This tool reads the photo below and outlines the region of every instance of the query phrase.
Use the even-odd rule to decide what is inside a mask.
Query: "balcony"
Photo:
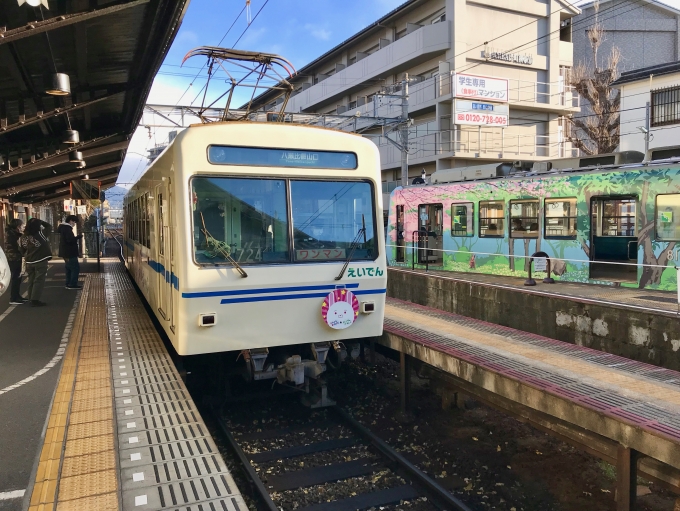
[[[550,83],[509,80],[509,106],[530,110],[558,112],[563,115],[567,115],[580,111],[580,97],[573,87],[566,85],[562,82]],[[455,79],[455,73],[438,75],[414,84],[409,85],[409,112],[413,113],[435,105],[439,101],[452,98],[452,84]],[[401,116],[401,108],[400,89],[397,85],[397,90],[390,95],[377,94],[372,97],[372,101],[360,104],[346,109],[343,113],[347,115],[354,115],[358,112],[361,116],[382,117],[392,118]]]
[[[497,160],[501,158],[514,159],[540,159],[573,156],[577,155],[568,140],[560,140],[557,135],[538,135],[527,130],[493,127],[485,127],[481,129],[462,129],[446,130],[409,138],[409,165],[418,165],[441,158],[460,158]],[[382,169],[398,168],[401,163],[401,151],[382,137],[372,139],[379,149]]]
[[[423,27],[409,34],[360,60],[352,65],[339,71],[333,75],[301,92],[289,100],[286,111],[297,112],[315,108],[361,88],[367,80],[379,78],[396,73],[430,59],[444,52],[451,47],[451,22],[442,22]]]

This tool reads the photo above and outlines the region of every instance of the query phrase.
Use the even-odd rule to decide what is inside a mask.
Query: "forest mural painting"
[[[629,197],[635,216],[633,239],[637,239],[637,280],[634,275],[623,286],[669,290],[676,290],[677,235],[680,231],[680,208],[666,207],[665,211],[657,210],[657,195],[680,194],[680,166],[641,166],[637,168],[538,175],[395,189],[391,194],[387,234],[388,256],[391,265],[411,266],[413,258],[412,233],[419,229],[418,206],[424,204],[441,204],[443,208],[443,261],[439,269],[461,272],[471,272],[526,277],[531,254],[542,250],[550,256],[556,279],[574,282],[612,284],[609,279],[591,277],[592,242],[591,229],[591,200],[603,197]],[[547,199],[575,198],[576,214],[573,237],[546,237],[544,207]],[[509,238],[510,200],[538,199],[539,236],[535,238]],[[479,201],[504,201],[504,237],[479,237]],[[466,236],[452,236],[452,205],[473,202],[474,213]],[[397,234],[397,206],[404,206],[402,235]],[[404,261],[397,261],[397,244],[405,244]],[[658,232],[661,224],[665,233]]]

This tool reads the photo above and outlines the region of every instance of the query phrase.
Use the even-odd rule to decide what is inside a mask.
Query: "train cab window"
[[[510,201],[510,236],[513,238],[538,238],[539,232],[539,207],[540,203],[538,199],[533,200],[514,200]]]
[[[451,235],[455,237],[469,237],[474,236],[473,220],[474,210],[474,205],[470,202],[462,203],[452,204],[451,208]]]
[[[197,177],[192,180],[193,208],[193,236],[195,261],[200,264],[215,264],[228,263],[230,257],[240,264],[262,264],[286,262],[290,261],[286,192],[286,182],[280,179],[214,178],[205,178]]]
[[[662,241],[680,241],[680,194],[664,194],[656,196],[656,239]]]
[[[345,260],[354,247],[353,260],[373,260],[378,256],[375,235],[374,205],[372,186],[368,182],[348,181],[306,181],[291,181],[291,205],[294,239],[293,238],[295,262],[317,262]],[[360,232],[364,226],[366,232]]]
[[[576,239],[577,231],[576,232],[577,212],[576,198],[561,198],[557,199],[545,199],[544,206],[544,237],[547,239]]]
[[[479,237],[504,237],[504,218],[505,201],[480,201],[479,206]]]

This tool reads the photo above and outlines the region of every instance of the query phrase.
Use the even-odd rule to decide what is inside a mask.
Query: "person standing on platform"
[[[14,219],[9,223],[5,238],[5,254],[7,258],[11,274],[10,291],[10,305],[17,305],[22,304],[28,300],[21,297],[20,290],[22,267],[22,255],[19,249],[19,240],[22,235],[24,228],[23,220],[18,219]]]
[[[82,239],[82,233],[75,237],[73,229],[77,224],[78,218],[76,215],[68,215],[63,223],[58,226],[58,232],[60,235],[59,256],[65,260],[66,289],[80,289],[83,287],[78,284],[78,280],[80,269],[78,258],[79,251],[78,240]]]
[[[28,275],[28,297],[32,307],[38,307],[48,305],[40,300],[46,279],[48,267],[48,262],[52,257],[50,243],[48,237],[51,231],[51,225],[36,218],[31,218],[27,223],[24,235],[19,240],[19,250],[25,258]]]

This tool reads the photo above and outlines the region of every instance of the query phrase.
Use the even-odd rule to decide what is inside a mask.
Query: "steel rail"
[[[248,477],[255,487],[262,501],[266,506],[269,511],[281,511],[272,500],[270,494],[254,468],[248,459],[245,453],[238,444],[219,414],[213,410],[213,414],[220,428],[227,439],[232,450],[238,458]]]
[[[339,407],[335,406],[331,408],[350,426],[364,437],[369,440],[371,444],[385,456],[398,464],[408,472],[415,479],[417,483],[423,486],[445,505],[447,509],[451,509],[459,511],[473,511],[448,491],[410,462],[380,438]]]

